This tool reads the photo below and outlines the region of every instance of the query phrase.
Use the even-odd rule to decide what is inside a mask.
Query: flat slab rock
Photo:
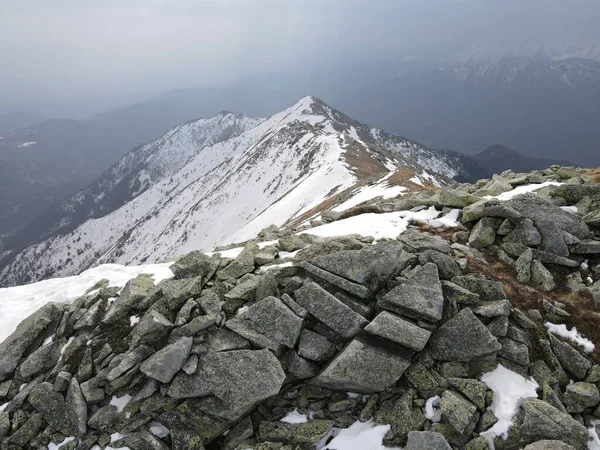
[[[405,351],[398,348],[393,350],[378,346],[364,338],[356,338],[349,343],[324,369],[311,383],[320,386],[339,391],[365,393],[373,393],[382,391],[394,385],[410,365],[412,351]]]
[[[382,311],[365,329],[366,332],[386,339],[416,351],[421,351],[427,343],[431,335],[431,333],[400,317],[387,311]]]
[[[313,281],[305,281],[302,287],[295,291],[295,296],[296,302],[321,322],[345,338],[350,338],[359,333],[368,322],[364,317],[354,311]]]
[[[209,353],[199,359],[198,369],[195,374],[191,375],[180,373],[175,377],[168,391],[169,396],[175,398],[184,398],[203,397],[211,395],[221,400],[225,407],[233,411],[243,412],[261,401],[278,393],[285,379],[285,374],[278,359],[268,350],[242,350],[213,353]]]
[[[434,263],[428,263],[423,266],[416,268],[409,276],[408,280],[390,291],[378,301],[378,307],[417,319],[423,319],[431,321],[437,321],[441,319],[443,315],[444,298],[437,267]]]
[[[470,309],[464,308],[454,317],[440,327],[430,340],[430,344],[429,351],[432,358],[442,361],[449,361],[468,362],[474,359],[488,355],[502,349],[501,345],[488,329],[474,314]]]

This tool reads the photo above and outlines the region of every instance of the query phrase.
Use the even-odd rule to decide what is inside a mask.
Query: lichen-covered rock
[[[442,434],[434,432],[426,431],[419,432],[415,431],[408,432],[408,439],[404,450],[451,450],[451,448]]]
[[[463,208],[469,205],[477,202],[481,200],[481,198],[465,192],[450,188],[445,188],[440,191],[439,200],[442,205],[457,208]]]
[[[508,243],[516,243],[528,246],[537,246],[543,241],[540,233],[531,219],[525,218],[519,221],[519,222],[509,234],[505,237],[503,242]]]
[[[493,301],[485,302],[479,306],[473,308],[473,312],[477,315],[488,318],[492,318],[500,316],[509,316],[511,311],[512,306],[509,300],[505,299],[503,300],[497,300]]]
[[[526,399],[521,406],[521,411],[518,415],[518,421],[520,425],[518,428],[518,432],[524,444],[528,444],[545,439],[562,441],[578,449],[587,449],[588,433],[586,428],[576,420],[569,415],[561,412],[547,403],[543,401],[535,399]]]
[[[236,414],[240,414],[257,403],[279,392],[285,378],[285,374],[277,358],[269,351],[265,350],[237,350],[225,352],[209,353],[200,358],[198,370],[192,375],[181,373],[177,375],[171,384],[168,393],[172,398],[182,398],[199,397],[212,395],[220,399],[226,409]]]
[[[87,430],[88,406],[83,395],[78,382],[74,377],[70,381],[66,396],[65,406],[66,418],[69,424],[71,430],[71,434],[81,437],[85,435]]]
[[[531,263],[531,281],[534,286],[539,289],[545,292],[551,291],[556,285],[554,279],[552,275],[545,267],[541,262],[537,260],[533,260]]]
[[[419,327],[396,315],[386,311],[382,311],[370,324],[365,327],[365,331],[369,333],[391,341],[409,348],[416,351],[421,351],[427,343],[431,335],[430,332]]]
[[[336,347],[323,336],[308,329],[304,329],[301,334],[298,349],[298,354],[303,357],[313,361],[321,362],[329,359],[336,353]]]
[[[295,295],[296,302],[321,322],[345,338],[350,338],[356,335],[369,322],[363,317],[354,311],[324,289],[314,282],[306,281],[300,289],[296,290]]]
[[[485,409],[485,403],[487,388],[486,384],[476,379],[456,378],[447,378],[448,383],[456,389],[474,404],[482,413]]]
[[[65,413],[65,401],[62,395],[54,391],[50,383],[45,382],[39,384],[33,388],[29,396],[29,401],[54,431],[59,431],[68,434],[72,429]]]
[[[541,440],[534,443],[525,446],[523,450],[576,450],[574,447],[561,441],[555,440]]]
[[[58,324],[65,306],[61,304],[49,303],[41,308],[18,325],[15,331],[0,344],[0,381],[5,380],[17,367],[24,353],[52,323]]]
[[[437,236],[432,236],[411,228],[399,236],[398,240],[403,243],[416,252],[420,252],[426,250],[433,250],[447,254],[451,253],[451,248],[449,243],[443,239]]]
[[[564,395],[564,401],[566,408],[569,413],[583,413],[586,408],[596,407],[600,400],[600,393],[596,385],[592,383],[582,382],[578,382],[567,386]]]
[[[462,276],[456,277],[450,281],[478,295],[482,301],[489,301],[506,299],[506,296],[502,284],[496,281],[486,279],[474,276],[475,275],[466,275]]]
[[[143,362],[140,367],[140,371],[149,377],[157,380],[163,383],[169,383],[178,371],[183,367],[187,360],[194,340],[190,337],[182,337],[172,344],[168,345],[154,354]]]
[[[378,307],[417,319],[423,319],[436,322],[443,317],[443,312],[444,300],[442,286],[439,279],[437,266],[431,262],[412,271],[408,278],[405,282],[391,290],[378,301]]]
[[[314,444],[324,437],[332,428],[335,423],[331,421],[314,419],[304,423],[266,422],[262,422],[259,427],[259,433],[262,440],[269,442],[279,442],[295,444]]]
[[[441,326],[435,334],[431,337],[429,351],[430,355],[435,359],[443,361],[452,361],[467,362],[493,353],[501,349],[501,345],[485,326],[482,322],[477,319],[471,310],[465,308],[459,312],[456,316]]]
[[[581,380],[585,379],[587,372],[592,366],[592,362],[575,349],[568,344],[551,335],[550,336],[550,341],[553,353],[554,353],[564,368]]]
[[[466,429],[469,425],[477,409],[476,406],[459,394],[449,390],[447,390],[442,395],[441,407],[440,408],[443,416],[452,426],[458,434],[463,434]]]
[[[34,376],[44,371],[47,371],[53,368],[59,360],[61,348],[66,344],[66,340],[62,339],[40,347],[30,355],[27,358],[20,366],[19,370],[22,377],[27,378]]]
[[[488,247],[494,243],[496,235],[495,228],[495,220],[492,218],[484,217],[474,226],[471,232],[469,239],[469,245],[475,248],[480,249]]]
[[[533,259],[533,255],[532,250],[528,247],[518,258],[515,264],[515,268],[517,272],[517,281],[524,283],[531,281],[531,264]]]
[[[398,380],[410,365],[410,359],[412,352],[406,351],[389,349],[377,346],[364,339],[354,339],[332,360],[326,366],[323,370],[312,382],[316,385],[336,390],[364,393],[372,393],[381,391],[390,387]]]
[[[215,273],[219,265],[219,258],[209,256],[202,252],[198,251],[193,251],[183,256],[170,266],[171,271],[175,274],[175,279],[190,278],[199,276],[208,281]]]

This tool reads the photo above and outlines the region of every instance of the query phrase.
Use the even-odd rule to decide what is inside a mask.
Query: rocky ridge
[[[0,346],[0,448],[49,448],[50,443],[65,442],[61,449],[80,450],[111,448],[150,449],[322,449],[331,435],[358,422],[389,426],[382,443],[410,449],[487,449],[492,440],[496,449],[588,449],[588,430],[600,416],[600,367],[597,356],[548,331],[546,323],[576,325],[583,334],[600,344],[595,328],[600,302],[600,188],[592,173],[579,169],[557,167],[527,174],[506,173],[474,184],[414,193],[388,200],[372,200],[340,213],[330,211],[308,225],[295,229],[268,227],[255,239],[210,255],[194,250],[170,266],[175,276],[156,285],[144,274],[129,281],[122,290],[99,284],[71,305],[50,303],[28,318]],[[462,225],[444,229],[416,223],[396,239],[374,239],[368,236],[316,237],[309,228],[363,214],[432,208],[447,217],[456,209]],[[494,393],[480,377],[500,366],[535,381],[539,397],[523,399],[505,439],[488,433],[498,420],[493,411]],[[542,188],[516,196],[505,195],[517,188],[544,183]],[[280,421],[291,414],[306,414],[304,420]]]

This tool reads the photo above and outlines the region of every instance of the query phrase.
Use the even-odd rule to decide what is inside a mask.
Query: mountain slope
[[[490,169],[490,171],[500,172],[511,169],[515,172],[528,172],[537,169],[545,169],[553,165],[572,166],[573,164],[566,161],[540,158],[530,158],[525,156],[518,152],[503,145],[497,144],[487,148],[478,154],[472,155],[472,158],[483,166]]]
[[[440,183],[447,177],[468,176],[464,169],[466,158],[457,154],[435,152],[416,143],[361,124],[333,109],[314,97],[306,97],[291,107],[263,121],[239,116],[217,116],[211,123],[222,121],[220,125],[193,136],[199,122],[192,122],[129,154],[91,186],[61,205],[63,212],[73,212],[62,219],[58,213],[47,233],[68,230],[82,218],[92,217],[67,234],[57,235],[26,249],[2,272],[2,283],[10,284],[75,273],[103,262],[134,263],[156,261],[194,249],[210,250],[216,245],[247,239],[271,224],[281,225],[319,207],[330,198],[372,177],[380,178],[399,168],[406,169],[419,184],[406,179],[406,183],[418,189],[422,179]],[[226,130],[216,134],[222,138],[231,137],[222,141],[208,139],[221,125]],[[227,125],[240,132],[245,126],[251,127],[237,136]]]

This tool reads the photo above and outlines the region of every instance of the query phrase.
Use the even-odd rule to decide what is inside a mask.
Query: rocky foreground
[[[599,345],[600,265],[600,188],[592,171],[555,167],[527,174],[505,173],[490,180],[360,205],[342,213],[325,212],[313,226],[361,214],[435,208],[446,215],[458,210],[461,227],[437,228],[415,223],[396,239],[384,239],[374,244],[369,236],[319,237],[284,229],[268,228],[233,258],[225,257],[231,250],[209,256],[197,251],[182,257],[170,267],[176,276],[155,286],[151,278],[143,275],[129,281],[122,291],[101,284],[70,305],[52,302],[28,318],[0,346],[0,449],[36,448],[89,449],[298,449],[327,448],[328,437],[358,422],[387,426],[383,444],[411,449],[527,449],[588,449],[591,428],[600,417],[600,365],[594,345],[574,333],[557,333],[552,324],[566,324]],[[513,418],[497,417],[493,390],[482,376],[500,367],[537,389],[537,397],[520,398]],[[554,181],[553,185],[504,200],[502,194],[516,187]]]

